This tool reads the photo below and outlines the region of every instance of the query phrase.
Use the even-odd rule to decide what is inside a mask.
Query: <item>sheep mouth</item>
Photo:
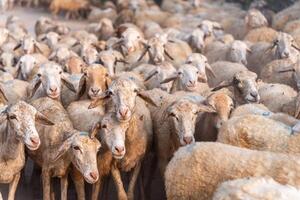
[[[39,143],[35,145],[29,144],[25,143],[27,144],[25,144],[28,149],[32,151],[34,151],[38,149],[40,145],[40,141]]]
[[[125,154],[120,154],[112,153],[114,158],[119,160],[123,158]]]
[[[58,93],[52,93],[48,94],[48,98],[49,97],[53,99],[56,99],[61,95]]]
[[[97,182],[98,181],[98,177],[97,179],[90,178],[92,177],[84,176],[84,178],[89,184],[93,184]]]

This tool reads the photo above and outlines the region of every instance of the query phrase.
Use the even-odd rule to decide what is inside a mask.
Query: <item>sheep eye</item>
[[[73,149],[79,151],[80,151],[80,148],[78,146],[74,146]]]
[[[275,40],[274,43],[276,46],[279,42],[279,40]]]
[[[106,72],[105,77],[109,77],[109,74],[107,73]]]
[[[104,125],[103,124],[101,128],[103,129],[106,129],[107,127],[107,125],[105,124]]]
[[[17,119],[16,115],[10,115],[9,118],[10,119],[12,120]]]
[[[62,74],[62,71],[60,71],[59,74]]]
[[[175,118],[176,118],[177,122],[179,120],[177,116],[173,113],[172,114],[171,112],[169,116]]]
[[[187,61],[187,64],[192,64],[192,61]]]
[[[36,75],[39,77],[43,76],[39,73]]]

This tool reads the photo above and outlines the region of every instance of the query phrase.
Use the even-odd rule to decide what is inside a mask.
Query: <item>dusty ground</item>
[[[42,200],[42,183],[40,175],[41,173],[40,169],[34,169],[32,177],[31,174],[33,167],[32,161],[29,160],[22,175],[16,195],[16,200]],[[24,22],[30,33],[34,34],[34,25],[37,19],[42,16],[52,17],[50,13],[46,10],[42,8],[23,8],[17,7],[10,11],[2,13],[0,13],[0,26],[4,26],[7,17],[11,15],[17,16]],[[157,170],[154,177],[153,177],[151,197],[150,199],[157,200],[161,200],[166,198],[163,191],[163,183],[162,181]],[[63,23],[66,23],[72,30],[76,30],[83,29],[87,25],[87,21],[83,20],[66,20],[62,15],[55,18]],[[115,190],[114,185],[112,179],[109,182],[108,196],[100,199],[111,200],[117,199]],[[68,199],[72,200],[77,198],[71,180],[69,182]],[[59,195],[60,187],[59,180],[55,179],[53,182],[53,186],[55,187],[56,199],[60,199]],[[0,185],[0,191],[2,194],[4,200],[7,199],[8,185]],[[86,184],[87,198],[89,199],[91,188],[88,184]],[[138,191],[136,191],[137,200],[139,198]],[[126,177],[123,179],[128,180]],[[1,168],[0,171],[1,174]]]

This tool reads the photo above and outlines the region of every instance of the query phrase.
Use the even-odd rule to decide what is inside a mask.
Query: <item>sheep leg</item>
[[[124,188],[123,183],[122,181],[120,172],[116,165],[117,164],[114,164],[111,169],[111,173],[114,181],[115,182],[118,194],[118,199],[121,200],[127,200],[127,196],[125,191]]]
[[[141,167],[141,162],[138,162],[134,169],[130,182],[129,181],[129,186],[127,194],[128,200],[134,200],[134,191],[136,183]]]
[[[15,194],[17,187],[20,177],[20,172],[16,174],[13,179],[9,186],[9,189],[8,200],[14,200],[15,198]]]
[[[74,181],[75,188],[77,195],[77,199],[80,200],[85,200],[85,195],[84,184],[84,180],[82,176],[78,170],[74,167],[73,167],[71,171],[72,177],[73,183]]]
[[[64,175],[66,176],[61,177],[60,181],[61,185],[61,200],[67,200],[67,196],[68,180],[68,174]]]
[[[102,178],[101,173],[99,179],[92,187],[92,198],[90,199],[95,200],[97,200],[99,196],[99,193],[102,191],[100,191],[102,186],[103,180],[102,181],[103,177]]]
[[[51,189],[50,183],[51,185],[51,179],[49,171],[43,170],[42,173],[43,190],[43,200],[50,200],[51,192],[50,187]]]

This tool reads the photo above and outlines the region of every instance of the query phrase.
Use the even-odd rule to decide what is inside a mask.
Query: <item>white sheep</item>
[[[215,200],[230,200],[228,199],[242,200],[246,199],[251,200],[263,200],[261,199],[270,200],[283,200],[300,199],[300,190],[294,187],[287,185],[282,185],[270,178],[262,177],[258,177],[256,178],[251,178],[237,179],[229,181],[224,182],[218,186],[217,190],[215,191],[212,199]]]
[[[263,151],[250,150],[219,143],[213,143],[203,142],[181,148],[175,153],[166,170],[165,175],[165,183],[167,198],[170,199],[193,199],[198,200],[211,199],[215,190],[217,189],[218,185],[225,181],[242,178],[253,177],[270,177],[281,184],[288,184],[298,188],[300,185],[298,174],[300,169],[299,166],[300,159],[296,156],[288,155]]]

